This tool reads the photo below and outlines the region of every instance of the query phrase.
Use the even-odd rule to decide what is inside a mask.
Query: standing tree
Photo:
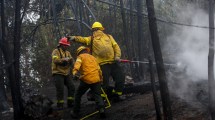
[[[156,64],[159,80],[161,96],[162,100],[164,116],[164,120],[172,120],[172,114],[170,102],[169,92],[167,84],[167,80],[165,71],[163,61],[160,45],[159,37],[158,34],[156,20],[155,16],[154,5],[153,0],[146,0],[147,7],[148,13],[149,25],[151,36],[154,53]]]
[[[136,4],[137,8],[137,16],[138,32],[138,38],[137,36],[138,42],[138,54],[139,58],[137,58],[138,60],[143,61],[144,61],[144,55],[143,50],[144,52],[143,47],[144,44],[143,39],[143,32],[144,34],[143,29],[143,18],[142,14],[143,8],[143,0],[137,0]],[[140,64],[139,67],[139,73],[138,71],[139,75],[137,75],[141,78],[139,79],[144,78],[143,72],[144,74],[143,64]]]
[[[215,97],[214,84],[215,86],[214,81],[214,0],[209,0],[209,46],[208,63],[208,75],[209,91],[209,103],[210,103],[209,107],[211,114],[211,116],[212,120],[215,120]]]
[[[14,35],[14,43],[13,41],[14,50],[13,54],[14,62],[13,66],[10,68],[14,70],[14,77],[10,82],[11,86],[11,90],[13,99],[14,110],[14,119],[17,120],[21,119],[23,114],[24,109],[22,103],[20,89],[21,74],[20,71],[20,46],[21,24],[21,0],[16,0],[15,3],[15,18]]]
[[[14,112],[14,118],[15,120],[19,120],[22,118],[23,112],[23,107],[21,99],[20,86],[20,44],[20,40],[21,22],[21,0],[16,0],[15,3],[15,23],[13,37],[14,37],[13,42],[13,44],[9,44],[8,40],[5,39],[6,34],[5,31],[5,21],[4,4],[4,0],[1,0],[1,15],[2,33],[2,38],[0,43],[0,47],[3,53],[4,58],[7,65],[7,75],[10,81],[11,93],[13,102]]]
[[[2,112],[4,110],[8,110],[9,108],[9,104],[7,102],[6,93],[4,85],[5,78],[4,80],[4,74],[3,67],[1,67],[0,70],[0,112]],[[0,43],[0,49],[1,47],[1,45],[5,35],[5,27],[4,12],[4,0],[1,0],[1,31],[2,31]],[[0,66],[3,66],[3,57],[2,50],[1,48],[0,50]]]
[[[128,44],[129,43],[125,40],[128,39],[128,32],[127,28],[126,17],[125,13],[123,0],[120,0],[120,7],[122,19],[123,27],[123,38],[124,44],[126,47],[126,52],[128,56],[129,60],[130,58],[130,52]]]

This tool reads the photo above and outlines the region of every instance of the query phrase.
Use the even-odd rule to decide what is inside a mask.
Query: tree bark
[[[83,32],[83,27],[82,20],[83,22],[82,9],[82,4],[81,0],[78,0],[79,13],[80,21],[80,33],[82,36]]]
[[[209,91],[209,108],[211,115],[212,120],[215,120],[215,97],[214,84],[215,86],[214,79],[214,0],[209,0],[209,28],[210,26],[209,33],[209,46],[208,63],[208,75]]]
[[[23,116],[24,113],[24,109],[22,103],[21,95],[20,90],[21,84],[20,84],[21,79],[20,66],[20,46],[21,24],[21,0],[16,0],[15,3],[15,18],[14,35],[14,50],[13,55],[15,60],[14,64],[14,68],[12,65],[14,72],[14,79],[12,79],[11,84],[12,93],[14,97],[13,96],[14,110],[14,119],[16,120],[20,120]]]
[[[114,17],[113,22],[114,20],[113,25],[113,35],[116,36],[116,30],[117,32],[116,28],[117,24],[117,19],[116,8],[117,10],[116,4],[116,0],[114,0],[114,5],[113,9],[114,13]]]
[[[138,39],[137,37],[138,41],[138,46],[137,44],[138,48],[138,54],[139,58],[137,58],[138,60],[143,61],[144,59],[144,55],[143,51],[144,52],[143,48],[144,44],[143,37],[143,19],[142,15],[143,7],[143,0],[138,0],[136,1],[137,9],[137,19],[138,29],[137,27],[138,31],[138,37],[137,35]],[[144,71],[143,66],[145,65],[141,64],[139,66],[139,72],[137,73],[141,73],[137,76],[141,77],[138,79],[143,79],[144,77]]]
[[[5,80],[4,78],[4,74],[3,69],[4,68],[0,69],[0,112],[1,112],[5,110],[9,110],[9,106],[10,107],[7,101],[6,91],[4,85]],[[2,31],[0,43],[0,49],[1,47],[0,54],[0,63],[2,67],[3,65],[3,56],[2,49],[3,41],[5,38],[5,21],[4,6],[4,0],[2,0],[1,3],[1,31]]]
[[[123,0],[120,0],[121,12],[122,19],[123,25],[123,41],[125,42],[123,42],[126,47],[126,50],[125,50],[127,54],[129,60],[130,59],[131,60],[132,51],[131,47],[134,47],[130,45],[131,42],[127,40],[129,40],[128,29],[128,25],[126,21],[126,14],[125,13]],[[129,64],[129,69],[132,70],[132,64]]]
[[[56,0],[52,0],[51,2],[52,8],[52,17],[54,21],[53,20],[54,26],[54,36],[57,42],[61,37],[61,35],[60,34],[58,21],[56,9]]]
[[[129,59],[130,59],[130,55],[129,51],[131,51],[129,49],[128,42],[125,40],[128,39],[128,32],[126,22],[126,17],[124,9],[123,5],[124,6],[123,0],[120,0],[120,4],[121,8],[120,6],[122,19],[123,25],[123,37],[124,41],[123,39],[124,42],[123,42],[126,47],[126,54],[127,54]]]
[[[134,20],[134,16],[132,11],[133,9],[133,4],[132,0],[129,0],[130,8],[130,12],[129,10],[130,14],[130,33],[129,31],[130,39],[130,43],[129,43],[131,47],[130,47],[132,58],[132,60],[138,60],[136,59],[137,57],[137,53],[135,51],[135,44],[134,39],[135,41],[134,32],[134,22],[135,24]],[[139,76],[138,63],[134,63],[132,66],[131,71],[132,76],[134,79],[134,80],[138,81],[140,80],[138,76]]]
[[[155,16],[154,5],[153,0],[146,0],[147,7],[148,13],[149,25],[151,36],[152,44],[154,52],[155,59],[158,75],[160,87],[161,96],[163,107],[164,116],[164,120],[172,120],[172,114],[170,102],[169,92],[167,84],[167,80],[165,71],[163,61],[160,45],[159,37],[158,34],[156,20]]]
[[[7,110],[9,110],[10,107],[7,101],[6,91],[4,86],[4,82],[5,82],[3,69],[0,69],[0,112]],[[1,49],[0,52],[0,66],[3,66],[3,55]]]
[[[13,105],[14,111],[14,119],[17,120],[21,120],[23,113],[23,108],[21,99],[20,86],[20,78],[19,63],[19,59],[16,59],[17,61],[15,64],[14,59],[15,57],[19,58],[20,56],[19,52],[20,48],[20,27],[21,23],[20,18],[21,2],[20,0],[16,0],[15,5],[15,18],[14,37],[14,50],[18,50],[14,52],[13,53],[11,46],[13,45],[9,45],[9,44],[8,40],[5,40],[5,21],[4,4],[4,0],[1,0],[1,17],[2,23],[1,21],[2,27],[2,39],[0,46],[2,50],[6,63],[7,64],[9,64],[9,66],[6,71],[7,71],[7,75],[10,81],[11,92]],[[16,71],[15,69],[16,66]],[[16,45],[17,44],[19,45]]]
[[[153,95],[153,96],[155,107],[156,112],[157,120],[162,120],[161,116],[161,112],[159,102],[157,95],[157,92],[155,84],[155,77],[154,73],[153,64],[151,57],[151,56],[150,54],[148,58],[149,62],[149,66],[151,79],[151,87]]]

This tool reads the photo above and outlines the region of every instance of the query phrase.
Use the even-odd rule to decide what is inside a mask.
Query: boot
[[[118,98],[121,102],[122,101],[126,99],[126,96],[124,95],[119,95]]]
[[[64,108],[64,103],[57,103],[57,107],[60,111],[61,110]]]
[[[95,99],[93,95],[92,91],[91,89],[88,93],[87,91],[87,100],[90,101],[95,101]]]
[[[123,95],[120,95],[114,94],[113,98],[112,96],[112,101],[115,102],[119,102],[125,100],[127,98]]]
[[[73,100],[67,100],[67,106],[68,108],[72,108],[73,106]]]
[[[99,109],[100,117],[101,118],[106,118],[105,109],[106,108],[101,108]]]
[[[71,111],[71,113],[70,113],[72,118],[77,119],[79,118],[79,112]]]

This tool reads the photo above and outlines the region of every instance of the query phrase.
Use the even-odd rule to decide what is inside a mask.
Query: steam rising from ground
[[[207,80],[207,76],[208,72],[207,68],[208,66],[208,59],[209,29],[193,27],[185,26],[176,26],[174,27],[174,31],[168,38],[168,43],[166,47],[170,47],[174,56],[174,60],[172,60],[178,62],[178,66],[181,70],[180,72],[172,74],[169,75],[170,91],[171,91],[182,97],[191,96],[188,94],[193,94],[190,92],[191,88],[190,83],[192,82],[196,82],[202,80]],[[178,14],[178,18],[176,21],[194,25],[203,26],[208,26],[208,13],[206,13],[206,11],[189,6],[189,7],[182,9],[184,11],[182,11]]]

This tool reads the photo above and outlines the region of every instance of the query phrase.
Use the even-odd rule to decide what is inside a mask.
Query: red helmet
[[[65,37],[64,37],[60,39],[59,44],[66,45],[66,46],[70,46],[70,44],[69,40]]]

